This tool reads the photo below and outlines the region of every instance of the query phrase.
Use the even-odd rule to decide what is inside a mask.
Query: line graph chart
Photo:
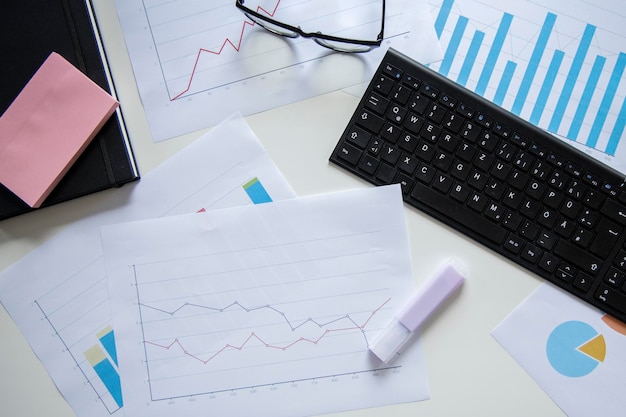
[[[197,70],[200,59],[203,54],[221,55],[225,48],[229,46],[233,48],[236,52],[240,51],[245,31],[247,27],[254,27],[255,23],[246,19],[241,26],[241,31],[235,41],[232,40],[227,36],[219,48],[219,49],[214,50],[203,48],[199,48],[187,86],[182,92],[175,95],[171,100],[176,100],[190,92],[192,83]],[[259,5],[256,11],[264,13],[270,17],[274,17],[281,0],[277,0],[274,6],[274,8],[269,11]]]
[[[157,416],[171,412],[170,402],[175,401],[179,413],[192,417],[204,415],[208,406],[224,411],[224,416],[259,415],[278,417],[299,413],[312,415],[393,402],[424,399],[426,379],[419,345],[388,366],[369,353],[367,342],[385,326],[413,288],[401,202],[398,188],[380,188],[274,202],[107,227],[102,229],[116,337],[120,337],[119,354],[125,394],[124,406],[129,414]],[[398,218],[379,224],[376,218],[398,209]],[[123,234],[127,238],[123,245],[115,244]],[[397,208],[379,202],[393,202],[397,197]],[[382,193],[375,205],[372,194]],[[269,401],[277,406],[261,407]]]
[[[203,2],[191,0],[115,0],[141,97],[155,142],[213,125],[237,111],[247,115],[364,82],[377,66],[385,47],[357,56],[333,53],[308,39],[292,39],[274,35],[247,19],[230,0]],[[382,9],[380,0],[348,0],[340,3],[330,0],[311,2],[307,0],[250,0],[246,6],[280,20],[327,33],[364,38],[375,37],[379,30]],[[404,14],[412,9],[407,0],[388,3],[386,14],[385,46],[401,47],[407,40],[413,24]]]
[[[272,311],[281,316],[284,321],[294,333],[304,326],[310,323],[316,326],[321,330],[319,336],[311,338],[303,336],[278,344],[271,343],[263,338],[255,331],[251,331],[247,337],[239,344],[227,343],[209,356],[202,358],[190,352],[185,346],[183,341],[178,337],[168,344],[161,344],[150,341],[144,341],[149,345],[168,350],[176,347],[186,356],[206,365],[223,353],[229,350],[241,351],[258,342],[263,347],[285,351],[301,343],[306,343],[316,345],[325,337],[336,333],[358,331],[362,332],[365,346],[369,345],[365,331],[367,325],[378,311],[391,300],[387,299],[384,303],[371,312],[368,318],[363,322],[359,324],[348,314],[322,322],[312,317],[307,318],[296,325],[289,320],[283,312],[269,305],[249,308],[244,307],[238,302],[234,302],[227,307],[218,309],[213,307],[202,306],[186,303],[183,307],[192,306],[206,310],[223,312],[229,310],[233,306],[238,306],[248,313],[255,311],[265,310]],[[152,307],[140,304],[143,309]]]
[[[160,262],[133,265],[139,313],[152,399],[159,400],[232,390],[250,386],[266,386],[279,381],[308,379],[335,372],[368,369],[362,355],[368,348],[368,334],[379,329],[384,322],[378,319],[389,316],[390,291],[386,286],[372,283],[357,291],[348,290],[358,281],[369,281],[384,270],[366,262],[365,257],[376,256],[376,252],[353,249],[359,240],[374,242],[379,236],[377,232],[343,236],[325,237],[323,249],[318,240],[297,240],[284,245],[264,246],[241,251],[236,249]],[[327,290],[330,285],[337,285],[341,290]],[[248,283],[251,278],[263,286]]]

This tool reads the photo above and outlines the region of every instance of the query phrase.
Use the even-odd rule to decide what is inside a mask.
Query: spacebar
[[[457,201],[453,200],[426,186],[417,181],[412,191],[410,197],[442,214],[445,217],[454,221],[454,223],[458,223],[496,244],[501,245],[507,235],[506,231],[489,220],[472,211],[468,207],[460,205]]]

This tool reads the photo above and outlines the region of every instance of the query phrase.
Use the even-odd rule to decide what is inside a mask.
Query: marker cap
[[[416,293],[399,312],[396,316],[375,339],[368,348],[380,359],[384,362],[389,362],[409,340],[413,332],[430,317],[444,301],[460,287],[464,281],[464,274],[459,271],[460,267],[455,261],[446,265],[423,286]]]

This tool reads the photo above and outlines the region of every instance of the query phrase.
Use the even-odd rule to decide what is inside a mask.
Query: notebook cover
[[[61,56],[53,52],[45,61],[5,112],[0,117],[0,182],[32,207],[38,207],[54,188],[118,106],[118,102]]]
[[[52,51],[57,52],[108,93],[115,97],[114,87],[108,72],[106,58],[101,47],[96,22],[91,19],[91,5],[83,0],[19,0],[4,3],[0,15],[0,38],[11,41],[0,42],[0,56],[4,57],[0,70],[0,114],[4,112]],[[131,147],[127,135],[121,111],[119,107],[40,206],[44,207],[98,191],[121,185],[139,178]],[[5,187],[0,184],[0,220],[34,210]]]

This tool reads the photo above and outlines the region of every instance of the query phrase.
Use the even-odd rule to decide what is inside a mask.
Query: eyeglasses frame
[[[304,38],[308,38],[312,39],[321,46],[340,52],[348,52],[352,53],[367,52],[376,47],[380,46],[384,38],[385,6],[385,0],[382,0],[382,7],[381,28],[376,40],[365,40],[339,37],[331,35],[327,35],[320,32],[305,32],[299,27],[280,22],[267,15],[262,14],[249,8],[244,5],[245,0],[236,0],[236,7],[240,9],[250,19],[272,33],[283,36],[295,38],[299,36]],[[320,41],[326,41],[366,46],[371,47],[360,51],[352,51],[339,49]],[[272,30],[255,19],[266,22],[290,31],[298,35],[290,36],[287,34]]]

